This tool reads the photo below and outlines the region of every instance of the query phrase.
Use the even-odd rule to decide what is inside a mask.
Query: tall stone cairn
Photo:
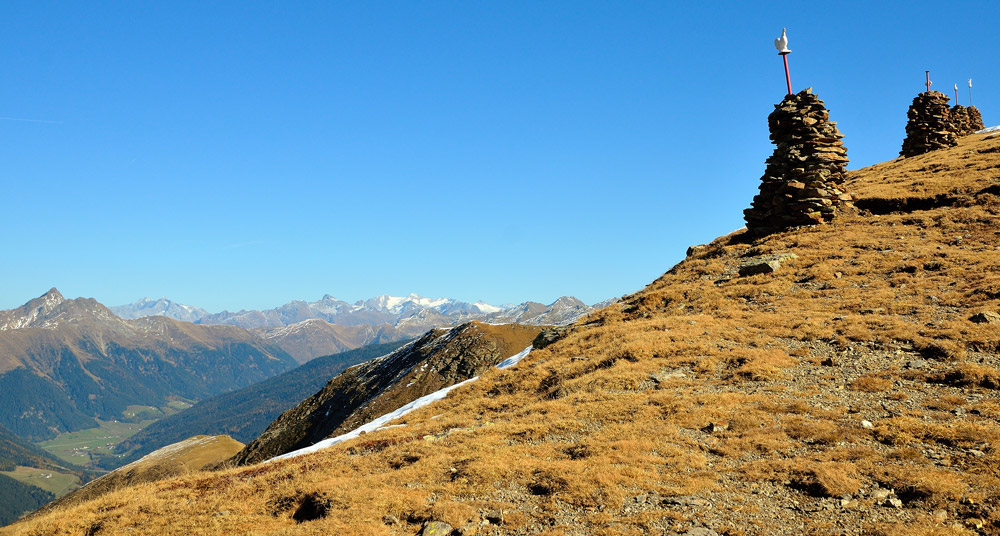
[[[970,117],[967,108],[961,105],[954,105],[949,112],[952,126],[957,135],[964,136],[973,133],[975,130],[971,128]]]
[[[969,123],[971,131],[974,132],[984,129],[985,127],[980,111],[974,106],[970,106],[966,109],[969,117]]]
[[[846,177],[847,149],[842,142],[843,136],[831,120],[823,102],[808,88],[794,95],[788,95],[768,117],[770,140],[777,146],[766,162],[766,168],[759,189],[760,193],[754,197],[751,208],[744,210],[744,217],[749,231],[755,234],[767,234],[798,226],[823,223],[832,220],[840,209],[853,208],[852,197],[840,189]]]
[[[949,97],[939,91],[928,91],[919,94],[913,101],[907,113],[906,137],[899,155],[906,157],[914,156],[938,149],[957,145],[957,136],[951,121],[948,103]]]

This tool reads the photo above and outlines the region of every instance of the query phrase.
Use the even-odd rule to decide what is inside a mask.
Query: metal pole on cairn
[[[955,98],[955,105],[958,105],[958,89],[957,84],[958,83],[954,84]]]
[[[926,87],[926,91],[929,92],[931,87],[932,83],[929,78],[929,69],[925,71],[926,81],[925,83]]]
[[[969,97],[969,105],[971,108],[972,104],[972,78],[968,79]]]
[[[786,80],[787,92],[790,96],[792,93],[792,88],[790,82],[790,77],[787,56],[791,51],[791,50],[787,48],[788,41],[785,28],[783,28],[781,37],[774,40],[774,45],[783,59]]]

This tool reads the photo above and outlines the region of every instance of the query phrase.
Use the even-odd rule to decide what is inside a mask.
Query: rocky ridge
[[[387,355],[350,368],[329,381],[322,390],[280,416],[263,433],[232,458],[232,465],[246,465],[260,462],[316,443],[326,438],[347,432],[421,397],[478,375],[528,346],[540,331],[539,327],[516,325],[489,325],[473,321],[454,328],[431,330],[419,339]]]

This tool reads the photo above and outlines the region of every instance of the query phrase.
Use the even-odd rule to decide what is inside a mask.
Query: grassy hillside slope
[[[322,389],[284,413],[232,460],[233,465],[248,465],[315,444],[324,439],[348,432],[424,396],[478,375],[527,347],[540,331],[540,327],[515,324],[491,325],[475,321],[448,329],[441,328],[428,331],[424,336],[392,353],[351,368],[331,379]]]
[[[198,435],[156,450],[139,460],[99,477],[81,488],[47,505],[38,515],[48,511],[57,510],[95,498],[112,491],[147,482],[153,482],[171,477],[198,471],[227,459],[243,448],[243,444],[225,435],[214,436]]]
[[[4,534],[313,534],[417,534],[426,521],[444,521],[468,534],[965,534],[1000,532],[1000,343],[1000,225],[1000,136],[965,137],[958,147],[852,172],[848,187],[870,212],[843,216],[830,225],[809,227],[750,241],[740,231],[702,247],[643,290],[578,322],[562,340],[532,353],[513,370],[492,371],[438,403],[408,415],[399,426],[366,435],[313,455],[216,473],[203,473],[127,489],[5,529]],[[792,253],[776,273],[739,276],[741,265]]]

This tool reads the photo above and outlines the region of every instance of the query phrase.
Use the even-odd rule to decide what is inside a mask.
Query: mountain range
[[[259,310],[223,311],[212,315],[197,307],[180,304],[165,298],[154,300],[145,298],[134,303],[109,308],[118,316],[129,319],[160,315],[205,325],[232,325],[248,329],[283,349],[301,363],[320,356],[333,354],[371,344],[386,343],[419,336],[432,328],[452,326],[474,320],[495,324],[564,325],[595,309],[616,301],[612,299],[590,306],[574,297],[561,297],[548,305],[530,301],[515,305],[494,306],[483,302],[468,303],[450,298],[429,298],[411,294],[405,297],[384,295],[350,304],[327,294],[317,301],[293,301],[273,309]]]

